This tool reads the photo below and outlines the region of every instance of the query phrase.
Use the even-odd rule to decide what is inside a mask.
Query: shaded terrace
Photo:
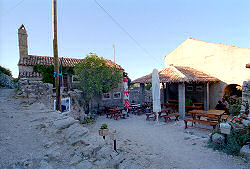
[[[161,93],[162,97],[161,103],[167,103],[168,101],[177,100],[178,104],[179,113],[181,118],[184,118],[185,114],[185,100],[187,97],[192,98],[193,101],[199,102],[203,102],[203,108],[208,111],[209,107],[209,83],[214,83],[220,80],[195,69],[189,67],[179,66],[175,66],[171,65],[159,71],[159,77],[161,85],[162,91]],[[144,95],[145,85],[152,82],[152,73],[134,80],[132,83],[140,83],[140,103],[144,103],[145,101]]]

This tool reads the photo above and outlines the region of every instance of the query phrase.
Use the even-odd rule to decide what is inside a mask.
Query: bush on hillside
[[[12,77],[12,75],[11,71],[1,66],[0,67],[0,73],[6,74],[7,75],[11,77]]]

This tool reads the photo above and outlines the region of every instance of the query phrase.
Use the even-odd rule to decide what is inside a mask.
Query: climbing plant
[[[42,74],[42,81],[45,83],[49,83],[54,84],[54,65],[42,65],[38,64],[40,65],[35,65],[33,68],[33,72],[37,72]],[[63,66],[62,69],[62,73],[65,74],[73,75],[74,73],[74,68],[69,66]]]

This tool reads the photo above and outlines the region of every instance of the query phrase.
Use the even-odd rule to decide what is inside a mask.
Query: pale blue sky
[[[136,0],[97,0],[136,40],[145,50],[140,47],[123,32],[100,7],[96,4],[94,0],[58,0],[58,46],[60,57],[84,58],[90,52],[95,52],[98,56],[102,56],[107,59],[113,60],[113,53],[112,44],[115,44],[116,50],[116,63],[122,66],[132,79],[134,79],[152,72],[153,68],[160,69],[164,67],[164,56],[173,50],[185,40],[189,37],[210,42],[221,43],[246,48],[250,47],[250,0]],[[9,68],[13,73],[16,78],[18,74],[18,69],[17,65],[19,58],[17,30],[20,25],[24,24],[28,33],[29,54],[45,56],[53,56],[52,45],[52,0],[0,0],[0,65]]]

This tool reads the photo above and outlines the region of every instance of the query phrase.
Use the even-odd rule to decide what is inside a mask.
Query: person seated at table
[[[221,100],[219,100],[217,105],[215,107],[216,110],[225,110],[226,106],[223,104]]]

